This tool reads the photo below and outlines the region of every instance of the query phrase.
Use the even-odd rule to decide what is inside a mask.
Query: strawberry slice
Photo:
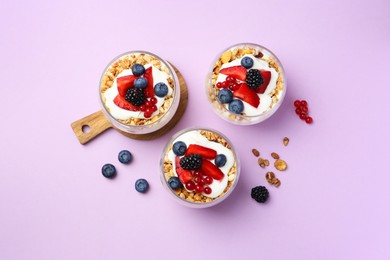
[[[258,93],[263,94],[268,86],[271,78],[271,72],[269,71],[264,70],[260,70],[260,72],[264,80],[264,83],[257,88],[256,91]]]
[[[134,82],[137,77],[133,75],[127,75],[129,76],[125,76],[117,78],[117,84],[119,95],[122,95],[120,96],[125,97],[126,93],[128,89],[134,87]]]
[[[240,80],[244,81],[246,80],[246,76],[247,70],[242,66],[235,66],[226,68],[220,70],[220,74],[221,73],[225,75],[232,76],[237,79]]]
[[[178,176],[180,181],[184,184],[188,183],[192,178],[193,177],[191,171],[187,170],[184,170],[180,165],[180,158],[178,155],[175,159],[175,166],[176,172]]]
[[[118,95],[114,98],[113,102],[119,107],[123,109],[125,109],[131,111],[140,111],[140,108],[131,104],[131,103],[124,99],[126,98],[122,97],[124,96]]]
[[[194,144],[190,144],[185,154],[187,156],[191,154],[198,154],[204,159],[215,159],[216,155],[217,157],[217,153],[215,150],[202,146]]]
[[[147,98],[155,97],[154,96],[154,85],[152,71],[152,67],[150,67],[145,71],[144,76],[147,80],[148,82],[147,86],[145,90],[145,94]]]
[[[239,89],[233,92],[233,96],[238,98],[246,102],[252,106],[256,108],[258,107],[260,103],[260,99],[256,92],[250,88],[249,87],[247,84],[243,83],[241,83]]]
[[[201,170],[203,174],[203,175],[211,177],[214,179],[218,180],[222,180],[224,178],[224,174],[218,167],[208,160],[203,160],[202,163]]]

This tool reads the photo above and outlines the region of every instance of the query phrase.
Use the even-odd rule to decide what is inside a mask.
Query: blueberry
[[[238,99],[236,99],[232,101],[229,105],[229,110],[234,113],[237,114],[243,113],[242,112],[244,108],[244,105],[242,101]]]
[[[145,69],[143,65],[139,64],[137,64],[137,63],[133,65],[132,70],[133,75],[138,76],[140,76],[145,73]]]
[[[172,148],[175,155],[180,156],[184,155],[187,149],[187,147],[185,143],[181,141],[178,141],[174,143],[173,148]]]
[[[241,65],[247,69],[251,68],[253,66],[253,62],[254,63],[252,58],[245,56],[247,57],[244,57],[241,61]]]
[[[146,193],[149,187],[149,186],[148,182],[144,179],[138,179],[135,183],[135,188],[138,192],[142,193]]]
[[[159,83],[157,83],[154,87],[154,92],[156,96],[161,97],[165,97],[168,93],[168,88],[166,84],[161,82]]]
[[[110,164],[106,164],[104,165],[103,165],[102,169],[102,173],[104,177],[109,178],[114,178],[116,175],[116,169],[114,165]]]
[[[121,163],[126,164],[130,163],[132,159],[132,154],[127,150],[124,150],[120,151],[118,155],[118,159]]]
[[[215,159],[215,165],[218,167],[223,167],[226,163],[227,159],[225,155],[223,154],[218,154]]]
[[[221,89],[218,94],[218,96],[219,100],[223,103],[230,103],[233,99],[233,94],[231,90],[227,89]]]
[[[148,81],[147,80],[146,78],[139,78],[135,79],[134,83],[134,87],[141,89],[146,88],[147,86]]]
[[[179,188],[183,187],[183,186],[178,177],[171,177],[170,179],[169,177],[168,183],[170,187],[174,190],[178,189]]]

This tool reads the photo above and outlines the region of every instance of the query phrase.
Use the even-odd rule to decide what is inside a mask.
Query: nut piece
[[[229,50],[224,53],[223,54],[221,57],[221,61],[224,63],[226,63],[230,61],[232,57],[232,54],[230,50]]]
[[[260,154],[260,153],[257,149],[253,148],[255,149],[252,149],[252,152],[254,156],[258,157]]]
[[[274,165],[277,170],[282,171],[286,170],[287,168],[287,163],[283,160],[279,159],[275,161]]]
[[[272,151],[271,156],[275,159],[279,159],[280,158],[278,154],[273,152]]]
[[[269,160],[265,159],[264,162],[265,166],[269,166],[270,165]]]
[[[274,178],[272,181],[272,183],[275,187],[279,187],[281,184],[280,180],[278,178]]]
[[[266,166],[264,160],[261,158],[259,158],[258,161],[259,166],[263,168]]]
[[[267,172],[266,174],[266,178],[269,182],[269,180],[273,180],[275,178],[275,174],[272,172]]]
[[[289,138],[288,137],[284,137],[283,142],[284,146],[287,146],[289,142]]]

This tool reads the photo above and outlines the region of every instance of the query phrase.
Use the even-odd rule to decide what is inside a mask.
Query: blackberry
[[[257,201],[257,202],[262,203],[266,202],[269,196],[269,193],[265,186],[258,186],[253,188],[252,187],[251,193],[251,197]]]
[[[251,69],[247,71],[246,76],[246,84],[252,89],[256,89],[265,82],[259,70],[255,69]]]
[[[180,159],[180,165],[183,169],[188,170],[194,170],[200,168],[202,164],[202,159],[200,155],[198,154],[190,154],[192,155],[185,156]]]
[[[135,106],[139,106],[145,103],[145,96],[143,90],[138,88],[133,87],[133,88],[128,89],[125,96],[125,100],[126,100]]]

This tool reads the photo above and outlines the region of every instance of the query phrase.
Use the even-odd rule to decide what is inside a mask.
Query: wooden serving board
[[[127,133],[118,129],[113,126],[109,120],[105,115],[102,110],[96,112],[72,123],[71,126],[76,136],[81,144],[86,144],[100,134],[110,128],[114,128],[122,134],[130,138],[138,140],[151,140],[159,137],[163,135],[173,128],[179,121],[183,115],[186,109],[188,101],[188,93],[186,84],[182,74],[178,71],[176,67],[171,64],[175,71],[177,75],[179,81],[180,87],[180,99],[178,108],[176,112],[171,121],[167,123],[164,127],[154,132],[146,134],[133,134]]]

